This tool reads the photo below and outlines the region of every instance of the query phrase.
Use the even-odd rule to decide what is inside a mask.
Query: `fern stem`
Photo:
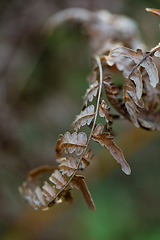
[[[101,61],[99,56],[97,55],[94,56],[94,57],[97,62],[99,68],[100,76],[99,90],[98,95],[97,104],[95,114],[93,125],[91,130],[90,135],[88,140],[88,144],[86,145],[89,145],[91,139],[95,126],[97,118],[99,107],[100,100],[102,89],[102,85],[103,75]],[[86,151],[85,149],[84,151]]]

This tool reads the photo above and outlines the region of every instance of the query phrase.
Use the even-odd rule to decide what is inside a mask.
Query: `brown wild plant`
[[[91,140],[95,141],[108,150],[113,157],[121,166],[122,171],[128,175],[132,172],[124,157],[122,150],[118,147],[114,141],[114,135],[112,129],[112,124],[115,118],[123,118],[128,120],[136,127],[140,127],[149,130],[153,130],[160,131],[160,89],[158,71],[155,62],[155,58],[160,57],[160,44],[146,53],[145,46],[136,35],[137,31],[133,21],[123,16],[116,16],[106,11],[100,11],[93,13],[83,9],[67,9],[54,15],[49,20],[45,28],[45,32],[52,30],[60,24],[66,21],[78,21],[82,26],[89,37],[90,45],[93,49],[95,53],[94,55],[95,63],[92,74],[88,76],[89,86],[83,98],[83,108],[79,115],[76,116],[71,126],[71,132],[66,132],[64,135],[60,134],[55,148],[58,165],[57,167],[45,166],[40,167],[33,170],[28,173],[27,180],[19,190],[22,195],[34,209],[45,210],[55,204],[61,203],[63,200],[71,204],[73,200],[71,193],[73,187],[81,191],[89,209],[95,211],[95,206],[85,181],[85,177],[80,173],[89,166],[93,158],[93,154],[89,146]],[[114,77],[120,72],[125,80],[123,89],[119,89],[114,82]],[[49,171],[53,171],[50,176],[43,184],[41,188],[38,184],[38,177]],[[89,136],[80,129],[87,124],[91,130]],[[150,9],[146,10],[160,16],[160,10]],[[98,116],[105,119],[104,126],[96,120]],[[110,107],[107,105],[102,94],[103,87]],[[112,112],[110,106],[116,110],[118,114],[116,116]],[[95,97],[96,105],[92,104]]]

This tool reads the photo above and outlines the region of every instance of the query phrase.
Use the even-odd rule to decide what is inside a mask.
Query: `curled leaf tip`
[[[147,8],[146,7],[146,11],[147,11],[155,15],[160,17],[160,10],[159,9]]]

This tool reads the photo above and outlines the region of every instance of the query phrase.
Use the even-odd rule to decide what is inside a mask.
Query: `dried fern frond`
[[[154,87],[156,87],[157,83],[159,82],[158,71],[155,64],[154,64],[153,60],[150,55],[150,53],[148,56],[144,56],[141,49],[137,49],[137,52],[131,49],[124,47],[120,47],[115,49],[114,49],[110,52],[109,57],[123,57],[128,58],[135,62],[135,64],[137,64],[143,67],[144,67],[147,72],[149,76],[151,85]]]
[[[51,186],[47,181],[45,181],[43,187],[42,185],[43,193],[43,194],[46,198],[47,202],[50,202],[54,197],[55,199],[56,193],[56,191],[55,186]]]
[[[55,149],[57,159],[61,158],[61,157],[63,150],[62,146],[61,145],[63,137],[62,137],[60,133],[59,140],[58,138],[57,143]]]
[[[123,116],[125,116],[128,120],[129,118],[129,116],[125,106],[124,101],[121,97],[119,93],[119,92],[118,88],[114,85],[113,80],[111,75],[108,75],[103,78],[103,84],[106,95],[109,102],[118,112],[119,113]]]
[[[65,150],[65,153],[71,153],[71,155],[74,151],[77,155],[81,155],[84,149],[87,145],[87,135],[83,132],[78,133],[74,132],[72,134],[68,132],[66,132],[63,137],[62,133],[59,137],[61,140],[61,148]]]
[[[55,170],[49,178],[50,181],[55,184],[56,188],[58,189],[62,189],[67,183],[67,181],[65,177],[57,170]]]
[[[74,15],[72,9],[57,14],[54,19],[55,23],[50,22],[52,28],[64,21],[69,20],[87,21],[91,29],[90,33],[93,49],[99,53],[103,53],[102,56],[95,55],[96,64],[93,69],[93,73],[89,75],[89,82],[91,83],[85,94],[84,99],[83,110],[76,117],[72,125],[72,132],[66,132],[64,135],[60,134],[55,148],[58,166],[56,168],[48,166],[38,168],[29,172],[27,180],[19,189],[24,198],[33,208],[44,210],[55,204],[61,203],[63,200],[71,204],[73,200],[71,193],[72,188],[76,188],[81,191],[89,209],[94,211],[95,207],[90,193],[85,182],[85,177],[78,174],[90,165],[93,155],[89,147],[91,139],[107,149],[113,157],[121,166],[122,171],[128,175],[131,173],[130,167],[124,157],[122,150],[115,144],[111,126],[114,119],[109,106],[102,97],[102,87],[103,87],[110,105],[117,111],[119,115],[130,121],[134,126],[143,128],[149,130],[155,130],[160,131],[160,88],[158,72],[157,68],[154,62],[155,57],[160,57],[160,44],[155,47],[145,55],[141,49],[133,50],[127,47],[133,47],[135,38],[126,41],[120,41],[119,32],[123,32],[122,29],[115,30],[112,26],[118,25],[120,19],[125,24],[124,18],[114,17],[107,11],[93,13],[75,8],[76,13],[83,13],[84,15]],[[97,41],[97,45],[95,44],[94,31],[97,34],[96,20],[99,28],[105,27],[107,18],[109,21],[107,26],[111,31],[111,36],[106,39],[102,37],[102,28],[98,32],[100,34]],[[121,89],[113,83],[114,76],[121,71],[126,81]],[[39,184],[37,177],[48,171],[52,171],[50,177],[45,180],[43,184]],[[91,129],[88,135],[84,132],[78,132],[80,128],[85,125],[89,126]],[[97,116],[103,117],[106,120],[104,126],[97,121],[102,119]],[[149,10],[147,10],[159,16],[159,10]],[[120,46],[113,49],[109,49],[116,45]],[[64,14],[63,19],[58,18]],[[104,37],[108,36],[105,31]],[[119,39],[115,43],[114,39]],[[106,51],[108,55],[103,55]],[[88,102],[92,103],[88,107]]]
[[[88,166],[89,166],[92,159],[93,159],[94,155],[95,154],[91,153],[91,149],[89,149],[82,158],[81,163],[79,166],[80,169],[83,170]]]
[[[65,176],[62,175],[59,170],[55,170],[51,175],[48,180],[50,182],[49,184],[46,180],[44,183],[41,189],[37,184],[35,180],[37,180],[35,178],[29,179],[27,180],[29,181],[23,183],[23,186],[19,188],[19,190],[21,194],[24,198],[34,209],[39,210],[47,210],[47,209],[55,204],[59,204],[60,203],[64,200],[69,203],[73,202],[72,201],[72,197],[69,191],[69,189],[65,189],[68,183]]]
[[[111,120],[112,115],[110,111],[110,107],[107,107],[107,105],[104,100],[102,100],[100,105],[99,106],[99,115],[100,117],[104,117],[106,122],[106,128],[109,130],[111,130],[111,126],[113,122]]]
[[[92,134],[92,139],[97,142],[101,145],[108,149],[111,154],[115,159],[121,166],[123,172],[125,172],[128,176],[131,172],[131,170],[123,155],[122,150],[116,146],[116,145],[113,141],[114,137],[108,132],[103,132],[104,128],[102,124],[98,124],[95,130],[93,136]]]
[[[91,102],[93,101],[93,97],[96,97],[98,92],[99,84],[97,80],[96,82],[90,85],[86,92],[85,96],[83,97],[84,101],[84,106],[87,106],[88,101]]]
[[[147,112],[148,107],[145,104],[144,100],[148,100],[148,95],[151,89],[156,89],[157,83],[159,82],[158,71],[154,62],[151,56],[158,54],[160,46],[158,45],[150,51],[147,55],[143,55],[141,50],[139,49],[136,51],[123,47],[117,48],[112,50],[107,57],[102,56],[111,67],[114,64],[116,64],[118,70],[122,71],[124,76],[126,77],[126,82],[124,85],[124,90],[123,95],[125,103],[125,108],[120,108],[120,101],[118,101],[110,91],[112,98],[113,96],[113,100],[110,98],[109,100],[111,105],[113,101],[113,108],[114,107],[124,116],[128,119],[132,121],[132,122],[136,127],[140,126],[147,129],[153,129],[152,124],[143,119],[142,112]],[[156,90],[153,90],[155,97],[153,101],[153,97],[149,104],[156,105],[157,104],[155,100],[157,99],[156,94],[155,95]],[[108,98],[108,87],[105,82],[105,89]],[[147,80],[145,72],[148,74],[149,81]],[[128,59],[133,62],[128,61],[127,63],[124,59]],[[126,113],[126,109],[129,114],[129,119]],[[146,92],[146,89],[150,89],[150,90]],[[116,91],[117,96],[119,91]],[[145,127],[148,125],[148,128]],[[159,103],[159,98],[158,101]]]
[[[94,109],[94,105],[91,105],[89,106],[82,111],[81,112],[80,114],[76,116],[75,120],[72,125],[72,131],[78,131],[79,128],[80,130],[81,126],[83,126],[87,124],[88,125],[90,125],[91,121],[92,121],[95,115]]]
[[[98,113],[98,109],[99,105],[102,86],[102,72],[101,65],[99,57],[96,57],[100,70],[100,83],[97,87],[98,93],[98,98],[96,107],[96,111],[94,113],[94,106],[92,105],[83,110],[76,118],[73,124],[74,129],[78,129],[85,124],[90,124],[94,117],[94,121],[88,141],[86,133],[82,132],[79,133],[75,132],[71,133],[67,132],[64,135],[60,134],[56,147],[56,152],[59,164],[59,166],[54,171],[49,178],[49,180],[53,185],[52,187],[46,180],[41,190],[38,186],[35,186],[33,190],[31,190],[31,184],[35,179],[36,175],[36,171],[32,173],[32,177],[28,178],[26,183],[21,187],[20,186],[20,191],[23,197],[28,201],[30,205],[36,209],[40,209],[42,210],[53,205],[53,204],[62,202],[63,198],[66,201],[72,202],[72,197],[68,189],[69,185],[73,188],[74,187],[81,190],[85,200],[90,210],[94,211],[95,207],[92,199],[88,189],[84,180],[84,177],[77,175],[77,171],[85,169],[90,163],[93,157],[90,149],[87,151],[95,125]],[[74,155],[61,158],[61,155],[64,150],[66,154],[76,154],[79,158],[78,160]],[[43,172],[43,169],[37,172],[39,173]]]
[[[24,182],[22,187],[19,188],[19,190],[24,199],[29,202],[29,203],[34,209],[39,210],[44,210],[48,209],[49,205],[56,203],[60,203],[60,200],[63,195],[63,190],[60,194],[56,194],[58,193],[56,189],[62,189],[66,183],[65,179],[60,173],[58,170],[54,170],[52,174],[49,179],[53,183],[52,185],[46,181],[45,181],[43,187],[42,185],[42,189],[38,186],[37,177],[40,175],[44,174],[48,170],[45,165],[44,167],[41,167],[41,171],[37,168],[32,171],[30,177],[28,177],[27,182]],[[50,167],[50,171],[51,171],[53,167]]]
[[[63,158],[62,162],[60,163],[59,168],[63,175],[66,174],[69,178],[73,173],[74,175],[75,170],[77,167],[77,162],[75,156],[73,156],[69,157]]]
[[[95,210],[95,206],[90,193],[84,180],[84,177],[79,175],[76,175],[72,180],[70,184],[72,188],[75,188],[80,189],[87,204],[90,210],[93,211]]]
[[[146,11],[147,11],[159,17],[160,17],[160,10],[159,9],[147,8],[146,7]]]
[[[27,180],[28,178],[30,182],[31,181],[40,175],[41,175],[46,172],[50,172],[56,170],[57,168],[53,166],[45,165],[43,166],[41,166],[34,169],[28,172],[27,176]]]

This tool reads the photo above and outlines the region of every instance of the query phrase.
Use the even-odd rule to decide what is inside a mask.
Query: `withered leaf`
[[[79,115],[77,115],[75,120],[72,125],[72,130],[75,131],[76,131],[82,127],[80,126],[83,126],[87,124],[87,125],[91,125],[90,124],[93,119],[95,115],[94,110],[94,105],[91,105],[89,106],[82,111],[81,112]]]
[[[79,175],[76,175],[72,180],[70,184],[71,187],[74,188],[80,189],[87,204],[88,208],[92,211],[96,210],[95,209],[95,206],[90,193],[84,180],[84,177]]]
[[[126,82],[126,84],[124,88],[124,94],[125,106],[130,116],[130,118],[133,124],[137,127],[139,127],[139,124],[137,119],[139,114],[139,112],[136,106],[136,104],[139,108],[143,108],[144,107],[144,103],[142,99],[138,99],[136,92],[136,90],[134,84],[133,85],[132,81],[128,81],[130,82]]]
[[[95,155],[91,153],[91,149],[89,149],[86,154],[82,157],[82,159],[80,167],[81,169],[85,169],[90,163],[91,159],[92,160],[94,156]]]
[[[107,105],[104,100],[102,100],[100,105],[99,106],[99,115],[100,117],[104,117],[107,124],[107,128],[110,128],[110,126],[112,122],[111,123],[111,118],[110,107],[107,107]]]
[[[34,169],[28,172],[27,177],[28,181],[31,181],[40,175],[42,175],[44,173],[48,171],[52,171],[56,169],[57,168],[52,166],[46,165],[42,166],[41,166]]]
[[[64,159],[59,166],[59,168],[62,173],[62,175],[65,174],[69,177],[74,173],[77,168],[76,159],[74,156],[70,156],[72,157],[68,157],[64,158]]]
[[[125,99],[125,105],[128,112],[130,116],[132,122],[135,126],[136,127],[138,128],[139,126],[138,119],[137,121],[139,113],[139,112],[136,106],[131,99],[128,98],[130,97],[126,98]]]
[[[23,187],[19,187],[19,190],[24,199],[28,202],[30,206],[31,206],[36,210],[46,208],[46,202],[43,196],[39,187],[32,191],[28,186],[28,185],[25,181],[22,186]],[[36,189],[36,193],[35,191]]]
[[[130,79],[135,83],[136,87],[136,89],[135,94],[136,94],[138,99],[141,99],[142,95],[143,87],[142,79],[142,75],[139,69],[136,69],[134,72],[134,74],[132,74]]]
[[[108,56],[104,56],[104,60],[106,61],[107,65],[111,67],[115,64],[118,70],[121,71],[125,71],[126,73],[126,69],[129,74],[128,70],[128,66],[129,66],[131,62],[132,61],[127,59],[127,58],[125,59],[124,57],[120,56],[111,56],[111,54],[112,50]]]
[[[138,98],[136,92],[136,90],[134,84],[130,81],[125,85],[124,92],[124,99],[126,96],[126,94],[132,98],[134,102],[138,107],[142,108],[144,107],[144,103],[143,100]]]
[[[147,8],[146,7],[146,11],[147,11],[159,17],[160,17],[160,10],[159,9]]]
[[[61,145],[63,137],[62,133],[61,135],[60,133],[59,138],[57,142],[55,150],[56,152],[56,156],[57,158],[61,158],[61,155],[63,151],[63,149]]]
[[[55,197],[56,195],[56,193],[55,186],[52,186],[47,182],[46,181],[42,187],[43,191],[42,190],[43,195],[47,198],[46,199],[48,202],[52,200],[51,199]]]
[[[37,198],[35,194],[34,195],[34,191],[33,193],[29,187],[27,190],[26,188],[25,195],[25,199],[29,202],[30,206],[31,206],[36,210],[43,208],[43,206]]]
[[[120,96],[119,91],[118,93],[118,89],[113,83],[112,77],[109,75],[108,75],[104,77],[103,82],[104,87],[106,95],[110,103],[119,113],[127,118],[128,118],[128,113],[125,107],[124,101],[123,100]]]
[[[155,130],[160,131],[160,109],[156,111],[154,108],[147,108],[147,107],[143,109],[140,112],[140,117],[139,115],[138,119],[140,126],[146,129],[151,130]]]
[[[123,76],[126,78],[128,77],[134,66],[133,61],[131,59],[120,56],[116,55],[118,56],[112,56],[110,55],[112,51],[111,51],[109,55],[107,56],[103,56],[102,60],[103,58],[106,61],[107,65],[111,67],[111,70],[115,71],[115,66],[117,69],[118,70],[123,72]]]
[[[144,57],[144,56],[141,49],[137,49],[137,52],[131,49],[124,47],[119,47],[115,49],[113,49],[110,53],[110,57],[115,56],[120,56],[132,59],[136,64],[139,64],[141,62],[140,66],[144,67],[147,72],[149,76],[151,85],[154,87],[156,87],[157,83],[159,82],[158,71],[155,64],[154,63],[151,57],[149,56],[145,58]],[[143,60],[142,62],[140,61]]]
[[[71,153],[75,152],[77,155],[81,155],[84,149],[87,145],[87,136],[84,132],[80,132],[78,135],[76,132],[73,132],[71,135],[69,132],[67,132],[63,135],[65,136],[61,135],[62,140],[61,143],[61,147],[64,148],[66,153]]]
[[[87,106],[88,101],[92,102],[93,101],[93,97],[97,95],[98,92],[99,84],[97,80],[96,82],[90,85],[86,92],[85,96],[83,97],[84,101],[84,105]]]
[[[136,92],[135,86],[134,85],[132,81],[127,81],[124,88],[124,94],[125,106],[130,116],[130,118],[133,124],[137,127],[139,127],[139,116],[140,112],[139,112],[143,107],[144,109],[144,103],[142,99],[138,99]],[[150,89],[154,89],[153,88],[150,84]],[[137,107],[138,105],[139,109]]]
[[[103,126],[102,124],[98,124],[95,130],[93,136],[92,134],[92,139],[97,142],[101,145],[108,149],[111,154],[120,165],[121,165],[122,171],[128,175],[131,173],[131,170],[123,155],[122,150],[116,146],[116,145],[113,141],[113,136],[108,132],[103,132],[104,127]]]
[[[50,181],[55,184],[57,189],[62,189],[67,183],[67,181],[65,177],[63,176],[62,175],[58,170],[55,170],[49,178]]]
[[[46,209],[49,200],[50,201],[56,194],[54,185],[53,187],[51,186],[46,182],[44,186],[42,188],[43,190],[38,186],[35,180],[38,176],[43,174],[48,171],[52,171],[56,169],[55,167],[49,166],[45,165],[47,166],[42,166],[35,169],[34,169],[28,173],[27,180],[27,182],[24,182],[22,186],[23,187],[19,187],[19,190],[21,194],[24,198],[31,206],[37,210],[37,209],[41,209],[42,210]]]
[[[44,206],[46,206],[47,203],[41,189],[39,188],[41,187],[36,187],[35,192],[35,194],[40,203]]]

